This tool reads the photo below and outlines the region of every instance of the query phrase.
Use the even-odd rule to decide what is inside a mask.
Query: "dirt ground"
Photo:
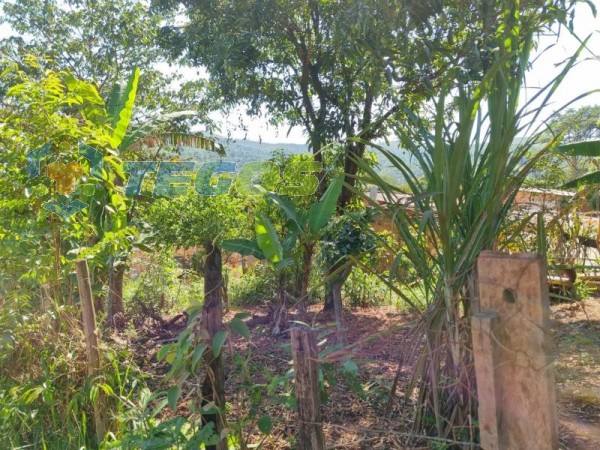
[[[600,298],[594,298],[587,301],[569,304],[552,305],[553,332],[556,349],[555,370],[557,386],[557,394],[559,405],[559,433],[561,445],[563,449],[583,450],[600,449]]]
[[[347,311],[345,316],[352,359],[359,368],[358,379],[350,377],[335,377],[336,383],[327,381],[327,398],[322,409],[327,448],[352,449],[389,449],[410,448],[446,448],[443,444],[408,438],[404,435],[411,430],[411,419],[414,408],[413,399],[404,397],[403,389],[410,378],[415,362],[414,348],[419,346],[411,332],[413,324],[411,317],[391,307],[374,307]],[[600,299],[593,298],[583,302],[552,305],[552,326],[556,352],[555,356],[561,450],[587,450],[600,448]],[[262,307],[243,308],[252,315],[252,342],[235,336],[225,354],[226,373],[233,373],[234,364],[239,368],[241,359],[233,356],[251,357],[240,364],[246,369],[246,380],[265,385],[276,375],[281,386],[269,385],[276,398],[284,399],[291,386],[284,376],[292,366],[288,337],[272,338],[266,326],[259,324],[268,312]],[[166,321],[153,320],[138,327],[143,333],[131,343],[144,371],[155,374],[154,388],[161,388],[161,377],[168,368],[156,361],[156,352],[164,343],[173,341],[185,326],[185,316],[177,316]],[[261,414],[268,411],[273,420],[273,431],[263,442],[263,449],[294,449],[295,414],[283,405],[263,404]],[[228,414],[235,422],[248,412],[248,402],[241,387],[245,382],[236,375],[226,379],[227,398],[231,403]],[[336,344],[332,315],[320,313],[317,306],[311,309],[313,322],[321,327],[320,349],[330,348]],[[246,426],[248,444],[258,444],[263,438],[254,423]],[[334,347],[333,354],[320,356],[333,360],[348,356],[348,351],[336,352]],[[389,403],[389,393],[397,373],[397,395]],[[364,396],[352,391],[353,380],[363,384]],[[184,414],[188,408],[183,401],[179,413]],[[195,387],[191,384],[185,387],[190,390]]]

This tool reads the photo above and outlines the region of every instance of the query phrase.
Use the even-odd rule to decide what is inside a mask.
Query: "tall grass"
[[[438,436],[473,437],[477,406],[469,318],[477,310],[476,275],[473,269],[476,258],[482,250],[497,248],[496,238],[510,219],[509,212],[517,191],[537,160],[553,143],[539,144],[538,139],[542,114],[550,99],[579,54],[567,60],[559,74],[531,98],[523,108],[518,106],[535,36],[565,13],[561,6],[551,2],[525,15],[519,1],[499,2],[503,9],[498,16],[497,29],[489,36],[492,61],[478,79],[468,78],[458,65],[449,69],[431,99],[432,113],[419,115],[404,107],[407,121],[396,129],[403,147],[410,152],[418,170],[397,156],[380,148],[389,162],[403,174],[412,196],[411,206],[395,204],[394,195],[398,188],[382,179],[366,163],[358,163],[388,199],[388,208],[406,253],[423,282],[428,301],[421,322],[424,339],[424,346],[409,390],[417,389],[420,399],[416,427],[430,424]],[[394,280],[390,279],[391,285],[408,303],[412,300],[395,286]],[[514,138],[528,136],[520,140]]]
[[[75,307],[61,307],[44,314],[20,305],[14,309],[6,309],[0,316],[0,432],[2,448],[69,449],[98,448],[94,431],[92,405],[99,388],[109,397],[111,428],[117,435],[125,433],[132,426],[124,420],[129,401],[143,386],[143,379],[135,367],[130,352],[113,346],[103,346],[104,363],[98,379],[93,380],[88,376],[83,339],[78,320],[78,314]]]

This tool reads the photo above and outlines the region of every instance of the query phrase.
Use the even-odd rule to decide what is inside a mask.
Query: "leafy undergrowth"
[[[320,356],[325,363],[323,417],[326,440],[330,448],[364,449],[417,448],[447,448],[443,442],[429,441],[408,436],[412,427],[411,417],[414,412],[414,398],[404,398],[404,390],[413,371],[420,342],[411,333],[413,322],[409,316],[391,307],[360,308],[346,312],[349,350],[340,350],[335,335],[332,315],[320,312],[317,306],[311,309],[313,324],[321,329]],[[251,341],[235,336],[225,351],[226,383],[229,421],[243,429],[242,435],[249,447],[261,443],[264,449],[295,449],[296,416],[293,411],[292,388],[290,376],[291,358],[287,337],[272,337],[262,319],[267,315],[267,309],[254,306],[245,309],[254,317],[250,321]],[[592,299],[585,302],[552,305],[553,331],[557,344],[556,371],[559,408],[561,449],[600,449],[600,300]],[[180,315],[166,320],[151,320],[137,330],[137,336],[129,340],[140,366],[152,376],[149,382],[154,390],[166,389],[163,378],[169,366],[156,360],[156,353],[166,343],[173,342],[185,327],[187,317]],[[177,411],[164,410],[164,418],[176,415],[188,415],[193,408],[194,392],[198,385],[192,381],[185,384]],[[270,434],[260,433],[256,418],[270,416]],[[390,390],[398,373],[396,394],[390,403]],[[249,415],[251,408],[258,408],[258,414]],[[225,319],[232,317],[236,312],[229,312]],[[464,435],[463,440],[468,441],[472,436]]]

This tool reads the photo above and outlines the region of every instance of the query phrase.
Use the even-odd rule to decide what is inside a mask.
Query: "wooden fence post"
[[[303,328],[292,328],[291,333],[291,343],[295,376],[295,389],[298,407],[299,420],[298,425],[298,449],[305,450],[325,450],[325,440],[321,420],[319,386],[316,339],[314,330],[310,330]]]
[[[498,435],[499,431],[497,399],[499,396],[496,390],[497,382],[495,375],[495,366],[498,360],[494,338],[497,333],[498,321],[498,314],[490,312],[483,312],[472,315],[472,329],[473,351],[475,355],[475,367],[477,379],[478,406],[478,416],[480,432],[480,441],[486,443],[484,449],[489,450],[499,450],[498,443]]]
[[[472,316],[472,333],[475,368],[478,390],[480,431],[482,448],[489,450],[511,450],[534,448],[540,450],[558,450],[558,439],[554,377],[550,350],[551,346],[547,273],[544,261],[538,254],[510,254],[485,251],[479,256],[477,264],[480,312]]]
[[[91,284],[87,262],[84,260],[75,262],[78,284],[81,305],[84,335],[86,346],[88,376],[92,378],[96,377],[100,372],[100,356],[95,313],[93,301]],[[107,422],[106,409],[103,391],[99,389],[93,405],[95,430],[98,442],[102,441],[107,431]]]

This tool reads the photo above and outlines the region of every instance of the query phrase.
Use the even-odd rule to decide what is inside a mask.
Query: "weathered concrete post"
[[[299,415],[298,432],[298,449],[305,450],[325,450],[325,442],[321,420],[319,387],[316,338],[313,330],[301,328],[292,328],[291,333],[291,339],[295,378],[295,389]]]
[[[482,447],[486,450],[515,450],[522,449],[551,450],[558,449],[558,440],[554,375],[550,351],[551,346],[547,273],[544,261],[538,254],[510,254],[485,251],[479,256],[477,264],[479,283],[479,312],[472,316],[472,335],[479,404],[479,419]]]

